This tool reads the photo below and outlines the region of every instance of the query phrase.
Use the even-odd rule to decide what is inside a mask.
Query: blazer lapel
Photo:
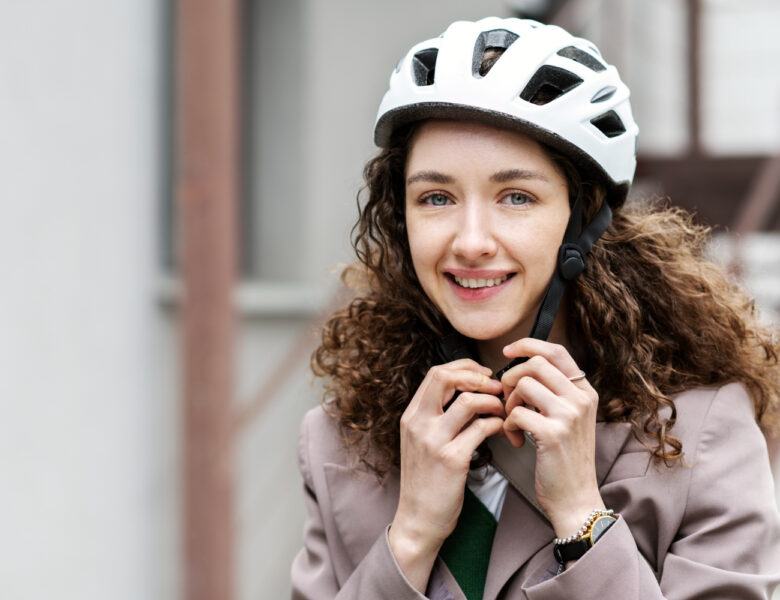
[[[377,483],[376,475],[365,470],[353,470],[346,466],[326,462],[323,466],[327,482],[333,517],[343,543],[344,550],[355,568],[392,520],[397,508],[400,486],[398,473],[395,469],[386,475],[381,485]]]
[[[615,461],[622,451],[629,439],[631,433],[632,427],[630,423],[622,422],[611,422],[599,421],[596,425],[596,452],[595,456],[597,481],[600,487],[607,476]]]
[[[509,579],[528,561],[544,547],[552,542],[555,537],[554,530],[545,517],[511,485],[508,486],[505,500],[498,524],[491,553],[484,595],[485,600],[495,599]],[[603,483],[615,461],[628,441],[631,431],[631,423],[609,423],[599,421],[596,425],[596,447],[595,458],[597,479],[599,486]]]
[[[484,597],[487,600],[495,598],[512,575],[535,554],[543,547],[554,539],[554,531],[547,520],[511,486],[508,486],[504,503],[499,520],[491,552],[491,557],[487,575]]]

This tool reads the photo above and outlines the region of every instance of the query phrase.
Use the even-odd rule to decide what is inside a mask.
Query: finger
[[[505,410],[507,414],[511,413],[516,407],[529,406],[534,408],[546,416],[555,415],[561,406],[561,399],[548,388],[533,377],[525,376],[518,381],[506,402]]]
[[[501,391],[501,384],[484,373],[469,369],[451,369],[432,367],[425,379],[429,379],[424,401],[428,410],[441,412],[446,404],[451,400],[456,391],[467,392],[478,392],[495,395]]]
[[[450,443],[455,450],[458,456],[466,456],[470,459],[473,453],[482,442],[489,437],[498,433],[503,428],[504,420],[498,417],[486,417],[488,418],[475,419],[460,432]]]
[[[407,410],[415,413],[419,410],[432,414],[440,413],[445,405],[450,401],[457,390],[464,391],[482,391],[495,394],[500,385],[491,384],[490,370],[469,359],[464,359],[450,363],[431,367],[413,397]]]
[[[522,378],[531,377],[541,383],[556,395],[564,395],[568,392],[572,391],[573,384],[569,378],[557,368],[548,361],[544,356],[536,355],[524,363],[510,369],[502,378],[502,386],[506,389],[513,389]]]
[[[507,431],[502,428],[502,432],[503,434],[515,448],[519,448],[523,446],[526,441],[525,432],[522,430]]]
[[[441,419],[442,425],[452,439],[459,432],[474,418],[482,415],[493,416],[503,419],[506,414],[502,403],[496,396],[492,395],[464,392],[448,407]]]
[[[510,442],[516,447],[520,447],[524,442],[524,437],[525,431],[529,433],[537,440],[542,439],[543,434],[546,429],[547,418],[540,414],[526,407],[518,406],[511,411],[503,423],[503,429]]]
[[[503,352],[508,358],[542,356],[550,363],[568,377],[575,377],[580,373],[580,369],[568,351],[564,346],[532,338],[524,338],[504,347]]]

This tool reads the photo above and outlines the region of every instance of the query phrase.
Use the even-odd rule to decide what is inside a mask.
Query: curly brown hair
[[[568,336],[583,356],[580,362],[600,396],[600,411],[607,421],[631,422],[634,433],[658,459],[672,465],[683,457],[683,446],[672,434],[677,412],[671,395],[696,386],[719,386],[736,380],[744,383],[752,394],[757,419],[768,428],[776,425],[780,392],[777,366],[780,347],[769,327],[760,323],[751,299],[730,281],[723,270],[703,257],[711,232],[678,207],[649,203],[630,203],[614,210],[613,222],[591,250],[585,271],[570,285],[566,295]],[[341,423],[345,441],[354,447],[356,457],[381,475],[400,461],[400,417],[430,367],[439,363],[436,342],[452,328],[424,293],[415,275],[408,244],[404,213],[404,178],[406,159],[416,126],[398,131],[388,147],[368,162],[364,170],[368,198],[363,206],[358,194],[359,217],[352,234],[358,261],[346,269],[341,278],[356,294],[348,305],[331,316],[322,330],[322,342],[312,355],[313,373],[325,378],[325,409]],[[568,158],[546,149],[566,176],[572,197],[581,186],[587,217],[592,217],[605,199],[605,190],[593,181],[584,181]]]

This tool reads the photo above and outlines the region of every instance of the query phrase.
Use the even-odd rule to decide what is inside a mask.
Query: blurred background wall
[[[194,443],[181,421],[188,407],[182,314],[181,183],[189,174],[178,167],[177,111],[189,99],[176,92],[177,72],[189,68],[179,46],[181,5],[210,4],[218,0],[72,0],[68,3],[0,1],[0,179],[2,283],[0,309],[0,598],[165,599],[206,597],[193,588],[183,513],[189,507],[182,465]],[[595,41],[630,84],[640,132],[637,193],[667,195],[720,229],[712,253],[747,284],[767,318],[776,320],[780,303],[780,78],[778,74],[780,7],[774,0],[483,0],[284,0],[223,0],[238,10],[239,128],[238,194],[213,201],[235,203],[239,219],[235,241],[238,258],[234,303],[230,464],[232,554],[226,558],[235,599],[284,598],[289,595],[289,564],[301,541],[303,506],[296,464],[296,436],[301,415],[320,400],[307,366],[321,316],[334,305],[339,265],[350,260],[348,241],[363,164],[374,150],[370,130],[391,69],[411,43],[438,35],[452,19],[521,14],[558,22]]]
[[[165,586],[176,566],[175,545],[164,545],[161,533],[176,516],[163,510],[177,473],[168,440],[177,427],[168,414],[175,410],[176,394],[161,387],[175,365],[175,347],[166,345],[166,318],[158,303],[160,215],[166,159],[165,153],[163,21],[159,2],[154,0],[47,2],[4,1],[0,3],[0,206],[0,255],[2,259],[0,305],[0,507],[0,598],[169,598]]]

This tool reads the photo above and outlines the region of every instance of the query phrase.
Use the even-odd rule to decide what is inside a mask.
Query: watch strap
[[[592,511],[579,531],[574,535],[564,539],[556,538],[553,549],[553,553],[556,560],[560,566],[559,573],[561,573],[566,562],[579,559],[591,548],[602,534],[613,525],[617,518],[612,510],[597,509]],[[594,540],[593,533],[594,525],[601,520],[607,520],[611,521],[603,528],[599,528],[598,536]]]
[[[582,557],[593,545],[591,538],[589,537],[583,539],[577,540],[564,544],[557,544],[554,546],[553,553],[558,563],[565,563],[572,560],[576,560]]]

